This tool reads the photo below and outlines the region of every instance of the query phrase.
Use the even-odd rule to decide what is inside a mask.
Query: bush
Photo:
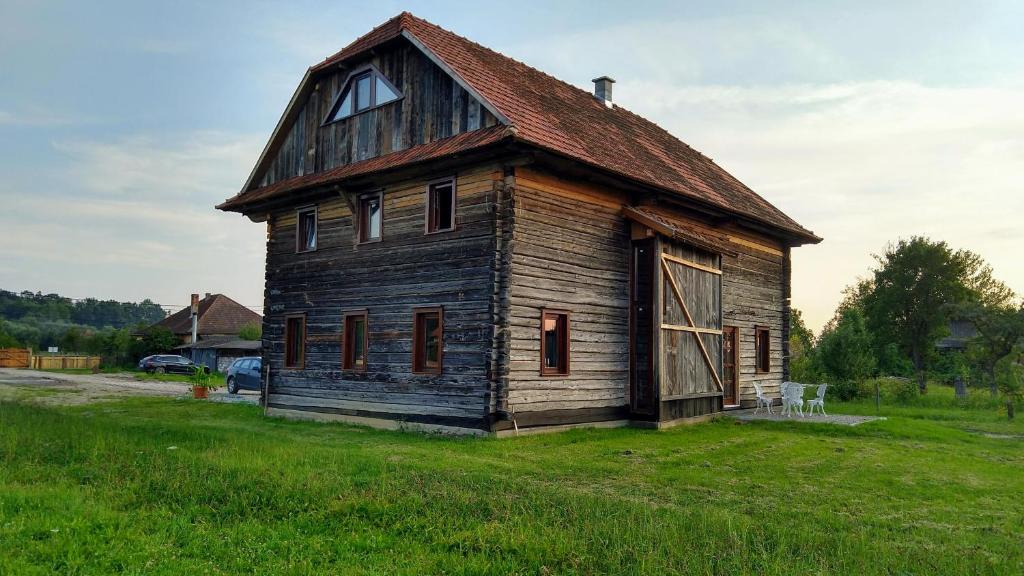
[[[858,396],[864,398],[874,398],[876,393],[876,386],[883,402],[891,404],[908,405],[914,403],[919,397],[918,390],[916,382],[908,378],[896,377],[879,377],[862,381],[859,385]]]
[[[857,382],[846,380],[835,382],[830,384],[828,390],[836,396],[839,400],[844,401],[854,400],[858,398],[865,397],[861,388]]]
[[[873,353],[871,336],[867,331],[862,313],[857,308],[851,308],[842,312],[835,323],[824,330],[819,340],[816,355],[825,377],[833,382],[842,382],[853,383],[869,376],[875,371],[876,363]]]
[[[254,322],[246,324],[239,329],[238,335],[239,339],[253,341],[260,340],[262,336],[262,328],[261,324]]]

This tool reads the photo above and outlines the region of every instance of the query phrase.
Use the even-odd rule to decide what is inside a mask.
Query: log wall
[[[788,363],[784,345],[788,332],[789,287],[788,250],[779,240],[727,222],[714,227],[701,216],[662,206],[657,211],[664,217],[694,231],[722,239],[723,254],[721,259],[722,279],[722,325],[737,327],[739,402],[745,406],[754,406],[756,397],[753,382],[759,382],[770,396],[779,398],[784,371]],[[758,325],[766,327],[770,330],[770,371],[759,374],[755,368],[755,329]]]
[[[723,277],[723,325],[736,327],[739,364],[739,400],[743,406],[755,405],[754,382],[760,383],[769,397],[780,398],[784,367],[783,344],[786,309],[787,305],[783,269],[783,248],[767,239],[732,235],[743,243],[731,242],[730,247],[739,253],[735,256],[725,256],[722,263]],[[755,371],[755,326],[766,326],[770,332],[770,369],[766,374]]]
[[[265,186],[284,179],[322,171],[353,162],[370,158],[496,124],[498,120],[447,74],[407,41],[399,40],[349,68],[331,72],[315,81],[315,87],[306,97],[294,121],[286,131],[283,140],[266,169],[256,179],[257,186]],[[373,64],[402,93],[401,99],[329,124],[323,123],[352,71],[366,64]]]
[[[296,218],[294,209],[273,214],[269,225],[266,272],[266,303],[263,328],[263,355],[270,372],[268,401],[271,408],[301,409],[361,416],[377,416],[421,422],[480,427],[486,411],[493,335],[493,276],[495,264],[494,202],[501,175],[494,166],[484,166],[457,173],[456,231],[424,234],[426,178],[384,188],[382,241],[357,245],[352,211],[346,199],[336,196],[319,204],[318,248],[313,252],[295,253]],[[443,305],[443,374],[425,375],[411,373],[413,307]],[[368,364],[366,372],[342,370],[342,312],[363,309],[368,311]],[[284,369],[284,316],[305,313],[307,332],[304,368]]]
[[[510,347],[508,403],[517,414],[562,410],[591,411],[595,420],[613,418],[615,410],[595,410],[625,407],[629,402],[629,305],[628,268],[630,246],[628,228],[620,210],[625,196],[556,178],[538,171],[518,168],[515,179],[509,298]],[[566,376],[540,376],[540,317],[542,308],[570,310],[570,374]]]

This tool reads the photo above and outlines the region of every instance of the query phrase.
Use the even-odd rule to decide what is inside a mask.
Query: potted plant
[[[204,366],[193,366],[193,373],[188,377],[192,387],[194,399],[204,399],[208,398],[208,393],[210,389],[216,389],[216,387],[211,381],[209,369]]]

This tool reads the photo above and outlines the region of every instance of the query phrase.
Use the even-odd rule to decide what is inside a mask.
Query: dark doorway
[[[631,409],[634,415],[649,418],[656,416],[656,401],[654,387],[653,360],[652,352],[654,331],[653,326],[654,311],[653,306],[655,240],[651,238],[633,242],[630,267],[631,271],[630,293],[631,303],[631,321],[630,340],[631,362]]]
[[[723,403],[726,405],[736,405],[739,403],[738,394],[738,352],[737,331],[735,327],[726,325],[723,329],[722,360],[723,372],[722,378],[723,382]]]

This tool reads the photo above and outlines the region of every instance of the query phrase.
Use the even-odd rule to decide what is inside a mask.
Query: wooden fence
[[[101,357],[95,356],[53,355],[32,356],[32,368],[37,369],[90,369],[99,368],[101,361]]]
[[[0,368],[27,368],[31,366],[32,362],[32,354],[30,349],[25,349],[5,348],[0,350]]]
[[[0,368],[21,368],[46,369],[90,369],[99,368],[101,361],[101,357],[95,356],[71,355],[33,355],[31,349],[20,349],[9,348],[0,350]]]

